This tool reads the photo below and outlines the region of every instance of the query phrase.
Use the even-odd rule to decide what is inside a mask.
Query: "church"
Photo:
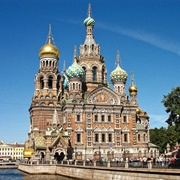
[[[95,25],[95,21],[91,16],[91,7],[89,3],[88,10],[88,14],[84,21],[84,25],[86,30],[85,39],[84,43],[79,46],[80,52],[77,52],[76,45],[74,48],[74,61],[70,67],[64,67],[63,73],[60,73],[58,66],[60,55],[60,51],[53,43],[52,31],[50,26],[46,44],[40,48],[39,55],[39,69],[34,80],[35,90],[29,110],[30,116],[30,129],[28,135],[28,139],[25,143],[24,158],[39,158],[52,159],[57,155],[61,156],[61,160],[67,158],[69,149],[72,149],[73,158],[80,160],[93,159],[98,160],[102,158],[114,159],[115,158],[140,157],[146,156],[157,157],[159,152],[156,146],[150,143],[149,130],[149,118],[148,113],[142,110],[138,105],[138,101],[137,97],[138,89],[134,82],[134,75],[131,73],[131,83],[130,87],[126,87],[126,82],[128,78],[128,74],[120,65],[120,53],[117,51],[115,62],[116,62],[116,67],[110,74],[112,89],[107,81],[107,69],[104,57],[100,54],[100,45],[96,43],[93,32]]]

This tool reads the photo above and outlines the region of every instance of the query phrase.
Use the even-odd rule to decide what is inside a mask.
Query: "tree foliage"
[[[164,95],[164,97],[162,101],[162,102],[164,105],[166,109],[166,112],[171,114],[170,115],[166,121],[170,126],[173,125],[180,126],[180,85],[179,87],[173,88],[171,92],[169,93],[167,94],[169,95]]]
[[[164,153],[166,149],[167,144],[168,142],[171,148],[171,151],[173,151],[173,149],[177,142],[180,143],[180,131],[175,131],[176,127],[172,125],[173,126],[168,126],[168,128],[162,127],[158,129],[159,128],[150,129],[150,139],[151,143],[156,144],[159,148],[160,153]]]
[[[168,127],[166,129],[165,127],[150,129],[150,141],[154,144],[155,144],[159,147],[160,153],[164,153],[166,149],[166,147],[168,142],[171,148],[171,151],[173,151],[173,149],[177,142],[180,144],[180,85],[179,87],[173,88],[171,92],[166,95],[164,95],[162,102],[164,105],[166,109],[166,112],[169,113],[169,116],[167,120],[165,121],[168,123]]]

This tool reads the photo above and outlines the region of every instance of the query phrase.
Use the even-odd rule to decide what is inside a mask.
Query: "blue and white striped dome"
[[[80,78],[84,77],[85,73],[84,69],[79,65],[78,64],[76,61],[76,59],[73,64],[66,70],[66,74],[69,80],[69,78]]]
[[[90,17],[87,17],[84,21],[84,25],[87,26],[94,26],[95,24],[95,20],[89,16]]]
[[[115,70],[111,72],[110,76],[112,83],[117,82],[121,82],[126,83],[128,76],[128,75],[125,70],[124,70],[118,65]]]

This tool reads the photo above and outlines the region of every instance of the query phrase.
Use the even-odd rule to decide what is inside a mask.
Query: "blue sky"
[[[104,56],[108,71],[108,82],[110,74],[115,68],[116,53],[119,49],[121,58],[121,67],[128,73],[129,77],[126,84],[127,92],[131,82],[130,79],[131,72],[134,72],[135,79],[135,83],[138,88],[138,103],[142,110],[148,112],[150,119],[150,128],[166,126],[165,120],[168,116],[162,103],[163,96],[169,93],[173,88],[180,85],[179,77],[180,77],[180,10],[180,0],[50,0],[0,0],[0,18],[1,26],[0,30],[1,40],[0,54],[1,68],[0,74],[1,78],[0,109],[0,139],[8,143],[14,142],[23,143],[27,138],[30,122],[28,109],[29,109],[34,91],[34,77],[39,68],[39,49],[45,44],[48,32],[48,27],[51,23],[56,46],[59,48],[61,54],[59,64],[60,72],[63,68],[63,61],[66,60],[66,66],[71,65],[73,58],[73,50],[75,45],[79,48],[80,44],[84,43],[86,31],[83,22],[87,15],[87,11],[88,3],[91,3],[92,12],[92,16],[95,20],[95,25],[94,32],[96,43],[100,44],[102,57]]]

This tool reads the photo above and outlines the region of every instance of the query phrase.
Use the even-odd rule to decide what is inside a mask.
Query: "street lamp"
[[[124,162],[126,159],[125,155],[126,151],[124,147],[124,149]]]
[[[101,147],[99,145],[99,163],[100,161],[100,151]]]
[[[76,153],[77,147],[73,148],[75,149],[75,161],[76,159]]]
[[[85,162],[86,160],[86,153],[87,147],[85,147]]]

